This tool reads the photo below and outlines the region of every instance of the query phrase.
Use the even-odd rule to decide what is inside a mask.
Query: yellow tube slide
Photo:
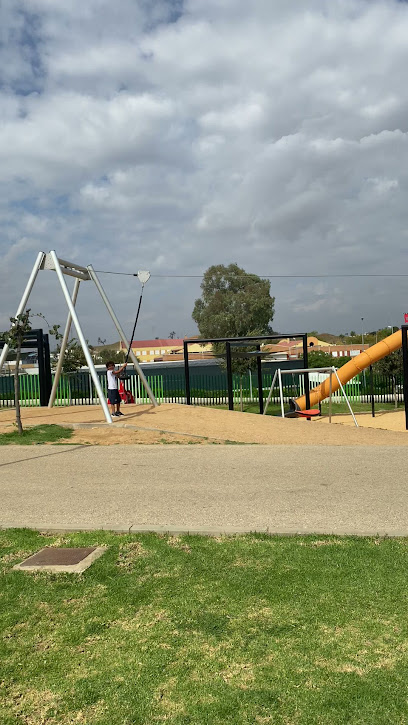
[[[343,385],[372,364],[380,360],[389,354],[399,349],[402,345],[402,332],[400,330],[372,346],[352,359],[337,370],[337,373],[342,384]],[[324,382],[310,391],[310,402],[311,406],[317,405],[321,401],[329,396],[329,377]],[[301,410],[306,410],[306,400],[304,395],[295,401]],[[332,375],[332,392],[338,390],[340,386],[336,377]]]

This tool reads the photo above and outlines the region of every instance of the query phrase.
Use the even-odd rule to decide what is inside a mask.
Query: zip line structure
[[[103,301],[124,345],[128,351],[127,359],[131,359],[149,398],[154,407],[158,406],[156,399],[132,349],[132,339],[129,341],[119,321],[92,265],[84,267],[76,263],[69,262],[58,257],[55,251],[51,251],[47,253],[40,251],[37,257],[16,313],[16,317],[24,312],[29,298],[39,272],[45,270],[55,271],[68,307],[68,314],[65,328],[61,344],[61,348],[50,396],[47,407],[53,407],[59,382],[61,375],[64,358],[69,338],[72,322],[74,324],[97,394],[106,419],[109,424],[113,423],[106,399],[87,343],[75,308],[81,281],[92,281]],[[142,293],[145,282],[150,278],[150,272],[140,271],[132,276],[137,276],[142,285]],[[7,357],[9,346],[5,344],[0,355],[0,372]],[[75,278],[74,288],[71,296],[65,280],[65,275]],[[138,315],[140,311],[140,303],[139,301]]]

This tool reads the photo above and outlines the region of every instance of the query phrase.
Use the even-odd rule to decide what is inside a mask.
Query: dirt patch
[[[64,408],[35,408],[22,410],[23,423],[27,425],[50,423],[78,427],[70,443],[113,444],[156,443],[249,443],[283,445],[407,445],[408,435],[402,428],[391,430],[365,428],[363,424],[359,429],[349,425],[327,424],[324,419],[309,421],[301,419],[285,419],[269,416],[178,404],[163,404],[156,408],[150,405],[133,405],[123,406],[125,415],[111,426],[105,424],[103,413],[99,406],[76,406]],[[6,409],[0,412],[0,427],[3,431],[10,430],[14,419],[14,411]],[[368,420],[369,416],[360,415],[359,421]],[[393,413],[387,414],[382,417],[398,415]]]
[[[218,444],[222,444],[223,441],[215,441],[202,437],[193,438],[187,435],[182,435],[153,431],[135,430],[123,428],[114,429],[100,428],[74,430],[72,437],[66,442],[78,444],[104,445],[135,444],[199,444],[199,445],[211,443]]]

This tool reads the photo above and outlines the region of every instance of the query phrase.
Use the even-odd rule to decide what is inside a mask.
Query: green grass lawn
[[[250,535],[233,538],[173,537],[150,535],[119,536],[102,532],[56,537],[31,531],[0,531],[1,554],[0,613],[0,722],[4,725],[52,725],[74,723],[97,725],[263,725],[401,725],[408,722],[408,539],[386,540],[329,537],[274,537]],[[13,564],[47,544],[68,546],[107,544],[109,551],[82,575],[12,572]]]
[[[73,430],[62,426],[52,424],[50,425],[46,424],[25,428],[20,435],[17,430],[7,433],[0,434],[0,445],[13,445],[17,444],[26,445],[35,444],[54,443],[63,439],[67,439],[72,436]]]
[[[371,403],[350,402],[351,406],[354,413],[366,412],[371,414]],[[332,403],[332,415],[341,414],[350,414],[349,409],[346,403],[342,401],[338,403]],[[375,402],[375,412],[391,412],[395,410],[395,403],[387,403]],[[271,404],[268,406],[267,415],[281,416],[281,409],[280,404]],[[259,403],[243,404],[243,412],[259,413]],[[329,406],[328,402],[322,402],[322,416],[329,416]],[[240,406],[239,403],[234,405],[234,410],[240,410]],[[216,406],[226,409],[229,407],[225,405],[226,406]],[[286,403],[284,407],[286,411],[289,407]],[[403,410],[403,406],[400,406],[399,410]]]

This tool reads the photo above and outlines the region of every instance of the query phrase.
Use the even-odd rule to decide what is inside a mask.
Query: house
[[[182,360],[184,356],[183,347],[184,339],[154,339],[152,340],[141,340],[132,342],[132,350],[140,362],[154,362],[172,360]],[[198,359],[201,357],[212,357],[212,344],[201,345],[197,339],[197,343],[190,343],[189,348],[189,359]],[[126,346],[121,342],[119,345],[119,350],[127,351]]]
[[[318,351],[327,353],[334,357],[353,357],[368,349],[369,344],[331,344],[325,341],[320,340],[313,336],[307,337],[308,347],[308,351]],[[300,340],[293,340],[287,338],[280,340],[278,344],[263,345],[262,350],[269,353],[272,358],[276,360],[284,360],[297,359],[303,357],[303,342]]]

